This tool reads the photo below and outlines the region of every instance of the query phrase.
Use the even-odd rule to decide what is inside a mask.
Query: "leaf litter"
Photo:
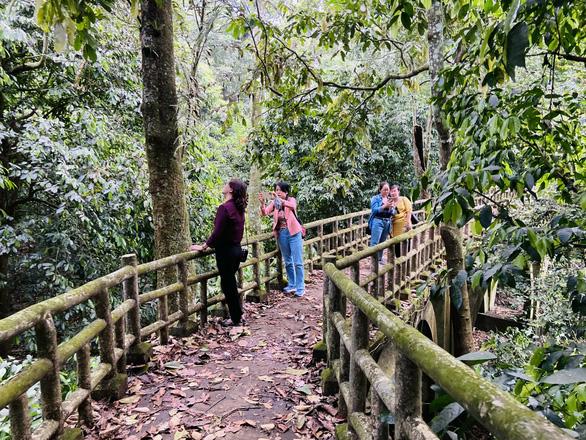
[[[92,402],[94,419],[93,426],[82,426],[86,440],[183,440],[253,440],[334,439],[334,425],[342,420],[337,417],[336,398],[321,396],[320,375],[325,365],[312,362],[312,348],[322,337],[322,272],[316,271],[311,276],[303,298],[293,298],[278,291],[271,291],[267,304],[244,303],[248,326],[243,328],[222,328],[215,319],[197,333],[181,340],[171,338],[168,346],[155,346],[154,355],[149,364],[136,370],[137,374],[129,377],[128,393],[122,400],[111,402]]]

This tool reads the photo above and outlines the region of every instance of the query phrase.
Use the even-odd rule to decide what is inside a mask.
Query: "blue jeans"
[[[390,221],[383,220],[375,217],[372,221],[370,247],[374,246],[386,240],[389,234],[390,228]],[[379,251],[379,262],[382,261],[383,251]]]
[[[305,287],[304,278],[303,253],[303,244],[302,233],[301,231],[292,236],[286,227],[278,232],[278,242],[285,265],[289,285],[295,287],[297,292],[304,291]]]

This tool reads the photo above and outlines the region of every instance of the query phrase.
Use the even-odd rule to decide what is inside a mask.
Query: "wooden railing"
[[[138,354],[146,341],[154,342],[153,335],[157,332],[161,344],[168,344],[169,330],[175,325],[186,332],[193,323],[190,318],[195,316],[201,326],[207,323],[210,308],[224,300],[224,295],[217,292],[210,297],[210,281],[218,276],[218,270],[190,275],[189,267],[191,260],[208,257],[212,251],[179,254],[144,264],[137,264],[135,255],[124,255],[120,269],[59,296],[31,306],[0,321],[0,343],[10,341],[28,331],[33,330],[37,348],[33,363],[27,368],[0,383],[0,410],[9,407],[12,437],[19,440],[53,438],[64,431],[65,420],[77,411],[81,422],[92,423],[91,394],[108,389],[115,396],[126,388],[115,385],[126,382],[127,357]],[[369,210],[316,221],[306,224],[308,232],[304,245],[308,269],[312,271],[325,255],[346,255],[364,245],[369,238],[364,231]],[[252,249],[251,258],[240,266],[238,280],[240,293],[264,290],[268,293],[271,282],[283,283],[283,267],[279,251],[261,252],[262,243],[274,239],[272,232],[249,238],[248,244]],[[89,308],[88,301],[93,301],[97,318],[68,340],[59,340],[55,324],[55,316],[81,305]],[[169,267],[177,267],[177,282],[149,292],[139,292],[140,278]],[[59,372],[71,361],[77,366],[77,389],[63,401]],[[42,407],[42,422],[33,431],[27,393],[35,384],[40,384]],[[156,321],[141,328],[141,306],[157,301],[158,316]],[[123,301],[112,310],[112,292],[122,286]],[[169,313],[167,302],[170,295],[178,295],[179,310]],[[99,346],[99,359],[96,366],[92,367],[91,344]],[[197,300],[190,303],[189,289],[195,289]]]
[[[324,266],[324,331],[326,338],[328,365],[340,386],[339,414],[347,418],[349,438],[381,440],[389,439],[390,413],[394,422],[394,439],[428,440],[438,438],[422,417],[423,393],[429,392],[429,380],[433,381],[457,401],[478,421],[497,438],[511,440],[568,440],[572,437],[518,402],[510,395],[480,376],[472,369],[456,359],[387,308],[404,293],[411,299],[411,283],[417,279],[419,272],[432,268],[436,258],[442,251],[433,225],[425,224],[401,236],[338,260],[333,259]],[[369,338],[371,325],[388,339],[383,366],[371,355]],[[411,241],[411,250],[395,260],[392,247],[400,244],[405,252],[408,241]],[[379,270],[378,251],[387,249],[389,263]],[[426,386],[422,386],[422,371],[426,376]],[[347,315],[348,300],[351,312]]]

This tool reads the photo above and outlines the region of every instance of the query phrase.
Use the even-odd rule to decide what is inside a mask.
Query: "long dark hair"
[[[290,187],[286,182],[282,181],[280,181],[274,186],[278,186],[285,194],[286,192],[286,199],[290,198],[289,197]]]
[[[231,179],[228,184],[232,190],[232,198],[234,201],[237,208],[239,212],[244,212],[247,206],[247,188],[246,184],[242,181],[238,179]]]
[[[378,194],[380,194],[382,190],[382,188],[386,185],[390,187],[389,183],[385,181],[384,181],[380,183],[378,187]]]

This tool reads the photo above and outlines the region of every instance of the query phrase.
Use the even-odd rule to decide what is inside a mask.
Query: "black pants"
[[[394,246],[395,254],[398,259],[401,255],[401,246],[402,246],[404,242],[400,242],[402,243],[396,243]],[[407,249],[406,250],[408,253],[410,250],[410,239],[406,241],[406,245],[405,245]]]
[[[226,299],[232,321],[236,323],[240,322],[242,317],[242,312],[236,279],[235,275],[240,264],[241,246],[239,243],[232,245],[224,246],[220,248],[216,249],[216,259],[218,270],[220,275],[221,287]]]

